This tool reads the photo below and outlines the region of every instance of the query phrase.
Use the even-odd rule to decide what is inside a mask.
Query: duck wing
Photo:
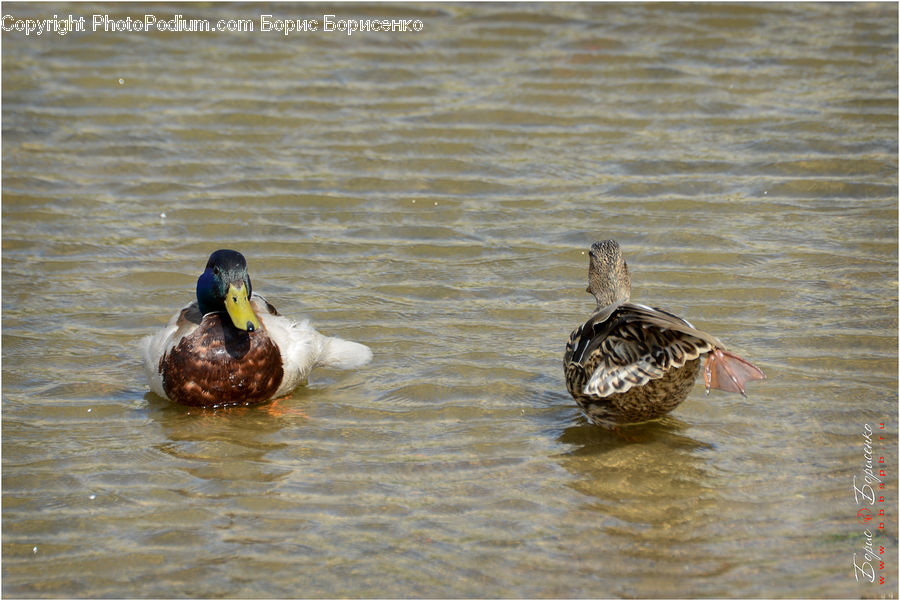
[[[160,361],[182,338],[192,333],[198,327],[202,319],[196,299],[185,306],[172,317],[166,326],[152,335],[144,337],[140,343],[141,352],[144,368],[152,391],[163,398],[167,398],[163,385]]]
[[[372,352],[367,346],[335,337],[326,336],[320,333],[305,319],[298,322],[280,315],[273,305],[255,292],[251,298],[251,304],[264,326],[265,330],[278,348],[281,355],[284,372],[284,378],[275,396],[287,394],[306,381],[312,369],[318,367],[345,369],[357,368],[371,360]]]
[[[631,303],[616,303],[598,311],[580,328],[573,333],[567,353],[567,361],[576,361],[589,369],[594,366],[583,392],[589,396],[605,397],[615,393],[622,393],[665,375],[669,370],[679,368],[714,348],[725,347],[718,339],[693,327],[690,323],[664,310]]]

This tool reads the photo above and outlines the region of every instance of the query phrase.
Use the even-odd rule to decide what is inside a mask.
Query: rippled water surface
[[[9,597],[855,597],[897,592],[897,4],[424,4],[420,5],[86,4],[3,4],[3,13],[19,18],[92,17],[252,19],[254,33],[112,32],[2,36],[2,593]],[[310,317],[321,331],[368,344],[376,359],[356,372],[321,370],[289,399],[260,407],[213,411],[180,408],[150,394],[139,363],[136,344],[189,300],[210,251],[224,247],[244,252],[254,284],[284,315]],[[634,300],[668,308],[714,334],[765,370],[769,381],[751,384],[747,397],[696,390],[665,420],[610,433],[587,424],[565,389],[560,361],[569,332],[593,310],[586,287],[588,245],[607,236],[620,240],[634,276]],[[866,544],[852,487],[865,468],[863,431],[872,425],[876,455],[886,457],[886,584],[857,583],[852,565]],[[420,19],[419,33],[260,33],[259,16]]]

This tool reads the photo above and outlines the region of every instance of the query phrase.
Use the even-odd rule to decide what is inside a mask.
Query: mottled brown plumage
[[[161,358],[159,367],[165,393],[171,399],[184,405],[203,406],[259,403],[270,399],[281,384],[284,373],[281,354],[265,330],[247,331],[238,329],[221,313],[209,313],[202,318],[200,326],[185,336]],[[187,318],[190,307],[182,311],[182,317]]]
[[[637,423],[658,418],[673,410],[686,398],[692,388],[700,366],[700,355],[708,354],[704,378],[707,386],[744,394],[744,382],[764,378],[764,374],[750,363],[724,350],[724,345],[716,338],[694,327],[688,322],[666,311],[630,302],[631,277],[619,246],[614,240],[595,242],[591,247],[588,290],[597,300],[597,310],[585,323],[574,330],[570,336],[564,357],[567,389],[592,423],[611,428],[620,424]]]

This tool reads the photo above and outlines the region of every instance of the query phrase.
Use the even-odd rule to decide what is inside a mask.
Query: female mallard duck
[[[157,394],[182,404],[196,406],[220,406],[258,403],[286,395],[305,382],[310,371],[319,366],[350,369],[363,365],[371,359],[371,350],[364,345],[321,335],[306,322],[296,323],[280,315],[262,296],[253,293],[244,255],[232,250],[218,250],[211,255],[204,271],[197,281],[197,298],[172,317],[164,329],[142,340],[142,354],[151,389]]]
[[[611,429],[618,425],[648,421],[662,416],[675,408],[685,399],[692,388],[700,367],[700,355],[707,354],[704,376],[707,392],[711,387],[744,394],[744,382],[766,378],[762,371],[750,363],[728,352],[717,338],[693,327],[690,323],[666,311],[630,302],[631,278],[619,246],[613,239],[594,243],[590,249],[589,285],[587,289],[597,300],[597,310],[586,322],[571,333],[564,356],[567,388],[586,416],[594,423]]]

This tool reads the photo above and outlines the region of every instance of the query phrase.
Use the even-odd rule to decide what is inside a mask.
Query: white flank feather
[[[156,394],[164,398],[167,398],[163,389],[161,374],[159,372],[158,361],[164,351],[160,349],[164,340],[170,332],[174,332],[175,328],[171,327],[163,330],[154,335],[143,337],[140,342],[140,346],[143,365],[151,390]]]
[[[341,369],[350,369],[358,367],[368,362],[372,356],[370,349],[364,345],[322,335],[311,326],[308,320],[294,322],[286,317],[258,312],[264,327],[281,352],[284,369],[284,377],[282,383],[274,396],[278,397],[289,393],[306,381],[312,369],[316,367],[329,367]]]
[[[151,390],[156,394],[164,398],[168,398],[163,388],[162,376],[159,370],[159,362],[163,355],[167,352],[185,335],[197,327],[194,323],[185,323],[180,329],[177,323],[183,310],[190,307],[192,303],[188,303],[183,309],[175,313],[164,328],[152,335],[144,337],[140,342],[141,355],[144,367]]]

